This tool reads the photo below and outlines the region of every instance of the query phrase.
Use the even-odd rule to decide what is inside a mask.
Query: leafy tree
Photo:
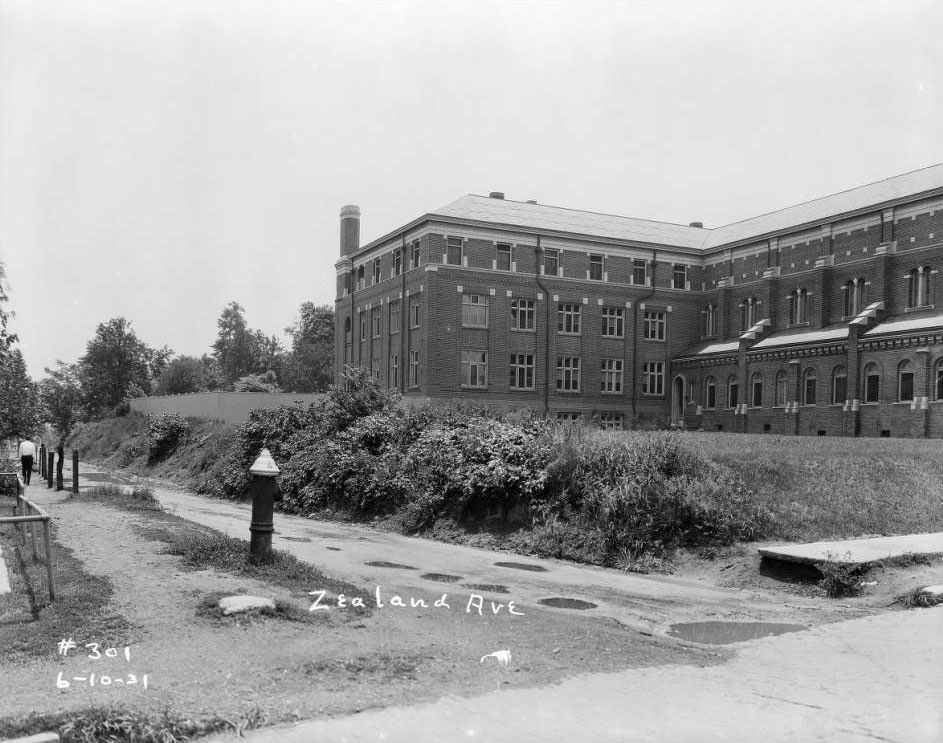
[[[17,348],[12,346],[4,351],[4,356],[0,358],[0,441],[9,438],[17,438],[32,435],[40,426],[40,411],[36,386],[27,374],[25,363],[21,351]]]
[[[256,371],[256,356],[254,346],[254,337],[247,325],[244,314],[244,308],[233,300],[226,306],[217,322],[218,328],[218,335],[213,347],[213,354],[219,364],[225,384],[230,385],[238,379]]]
[[[52,423],[61,437],[65,437],[80,416],[83,403],[83,394],[80,377],[80,367],[76,364],[67,364],[59,360],[55,369],[45,368],[46,378],[39,383],[39,395],[46,419]]]
[[[12,351],[13,347],[17,340],[17,336],[8,332],[8,324],[10,313],[3,308],[3,304],[7,301],[8,297],[6,290],[6,279],[5,270],[2,262],[0,262],[0,359],[4,358]]]
[[[155,394],[165,395],[198,392],[207,388],[203,361],[195,357],[183,355],[169,362],[162,371],[157,379],[154,390]]]
[[[109,413],[128,396],[134,385],[140,390],[150,390],[151,373],[159,356],[169,350],[155,351],[139,340],[131,327],[131,323],[122,316],[100,324],[93,339],[88,342],[85,355],[80,359],[80,376],[86,408],[90,415],[99,415]]]
[[[300,306],[299,319],[295,325],[285,330],[292,338],[292,348],[285,360],[281,378],[283,388],[299,392],[312,392],[326,390],[333,383],[335,314],[333,307],[329,305],[315,305],[311,302],[305,302]]]
[[[222,370],[217,359],[210,355],[204,354],[200,359],[203,371],[203,377],[205,381],[206,389],[212,391],[223,389],[226,385],[223,377]]]
[[[255,363],[253,370],[257,373],[273,372],[277,378],[283,366],[286,352],[276,336],[267,336],[260,330],[255,330],[252,334],[252,346]]]

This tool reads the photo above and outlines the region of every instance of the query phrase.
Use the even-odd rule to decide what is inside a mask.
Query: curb
[[[1,743],[59,743],[60,739],[58,733],[52,732],[45,732],[30,736],[13,739],[3,739]]]

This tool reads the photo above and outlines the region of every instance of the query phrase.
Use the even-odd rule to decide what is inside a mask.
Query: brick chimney
[[[340,256],[347,257],[355,253],[360,248],[360,208],[355,205],[344,205],[340,211]]]

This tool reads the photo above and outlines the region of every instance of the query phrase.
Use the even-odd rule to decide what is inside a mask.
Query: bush
[[[180,413],[163,413],[156,415],[147,415],[146,420],[148,440],[150,448],[151,459],[159,459],[171,452],[181,440],[189,436],[191,429],[190,424]]]
[[[827,553],[828,561],[816,563],[815,567],[823,574],[819,584],[825,591],[826,595],[831,598],[841,598],[859,595],[862,591],[862,579],[868,570],[866,565],[844,563],[832,560],[833,554]]]

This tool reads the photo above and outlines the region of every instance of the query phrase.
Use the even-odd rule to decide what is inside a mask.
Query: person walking
[[[36,451],[34,443],[28,439],[24,439],[19,445],[18,452],[21,460],[23,481],[27,485],[29,485],[33,466],[33,461]]]

